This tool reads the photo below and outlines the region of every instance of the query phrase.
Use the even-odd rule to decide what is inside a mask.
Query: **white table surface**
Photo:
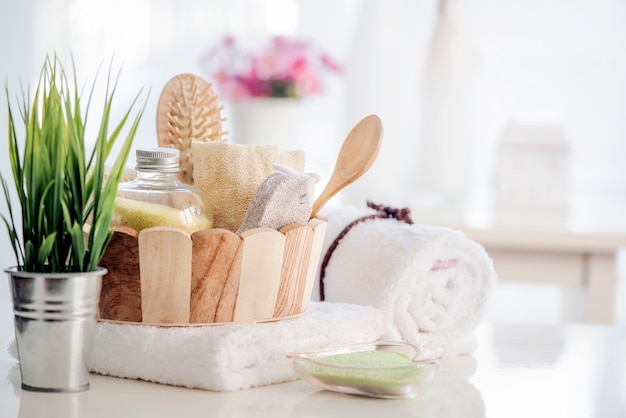
[[[0,417],[12,418],[62,417],[66,418],[115,417],[273,417],[419,417],[423,418],[524,417],[596,417],[601,418],[626,417],[626,329],[607,325],[528,326],[483,324],[478,328],[479,348],[475,355],[443,360],[437,377],[426,394],[411,400],[386,400],[357,397],[318,390],[301,380],[240,391],[220,393],[180,388],[138,381],[91,375],[89,390],[75,394],[52,394],[21,391],[18,365],[4,349],[13,337],[12,315],[8,304],[0,304],[0,342],[3,346],[0,355]]]

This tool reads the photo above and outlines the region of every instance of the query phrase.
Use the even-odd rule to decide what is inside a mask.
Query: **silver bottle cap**
[[[180,170],[179,162],[180,158],[180,153],[178,149],[172,148],[159,147],[153,148],[136,149],[136,164],[135,169],[140,170],[170,172],[179,172]]]

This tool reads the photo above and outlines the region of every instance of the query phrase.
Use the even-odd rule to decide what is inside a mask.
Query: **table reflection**
[[[346,411],[365,418],[386,416],[392,407],[394,417],[432,417],[443,418],[463,416],[469,418],[485,416],[485,408],[480,393],[468,380],[476,369],[476,359],[469,355],[442,361],[436,377],[415,399],[399,400],[385,400],[341,394],[317,389],[301,381],[273,385],[234,392],[211,392],[200,390],[178,388],[146,382],[91,375],[91,388],[87,391],[74,394],[59,394],[21,391],[19,369],[17,365],[10,370],[7,376],[19,401],[19,418],[35,418],[57,416],[71,418],[97,415],[97,411],[106,411],[106,416],[175,416],[182,412],[181,405],[185,405],[184,412],[186,417],[210,415],[214,417],[298,417],[302,418],[325,417],[345,417]]]

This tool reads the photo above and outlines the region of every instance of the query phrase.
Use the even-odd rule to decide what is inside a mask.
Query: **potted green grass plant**
[[[8,138],[10,165],[20,208],[13,204],[5,175],[0,175],[9,215],[2,215],[18,264],[7,269],[13,301],[16,340],[23,388],[29,390],[61,392],[86,390],[89,385],[86,358],[89,354],[91,337],[95,324],[102,279],[106,271],[99,264],[112,234],[109,225],[113,211],[116,191],[144,109],[136,109],[141,90],[118,122],[110,126],[113,100],[118,78],[113,78],[109,67],[104,103],[92,141],[88,141],[87,118],[94,90],[97,84],[95,79],[86,99],[81,97],[74,65],[71,76],[67,75],[57,55],[45,59],[33,98],[23,91],[17,98],[18,110],[12,106],[8,85],[6,91],[8,106]],[[122,140],[121,147],[113,164],[105,175],[105,164],[117,140]]]

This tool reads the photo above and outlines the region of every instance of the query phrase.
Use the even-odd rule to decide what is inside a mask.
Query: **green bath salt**
[[[333,385],[358,387],[371,389],[380,388],[387,388],[407,385],[415,382],[424,370],[423,366],[414,364],[410,357],[404,354],[390,351],[364,351],[339,354],[317,358],[317,363],[307,363],[303,365],[310,374],[326,384]]]

